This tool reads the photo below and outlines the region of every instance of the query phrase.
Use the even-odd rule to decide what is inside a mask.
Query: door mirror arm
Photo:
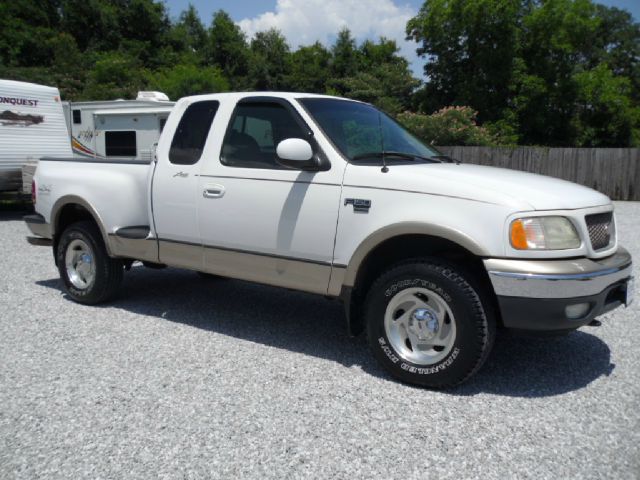
[[[327,170],[327,168],[323,168],[323,163],[320,158],[315,154],[311,159],[304,161],[295,161],[279,158],[281,157],[276,156],[277,163],[281,165],[290,169],[300,170],[305,171],[314,171]]]

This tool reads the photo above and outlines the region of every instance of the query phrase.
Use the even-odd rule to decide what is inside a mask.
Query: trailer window
[[[111,156],[118,157],[137,157],[137,150],[136,131],[105,131],[105,152],[107,157]]]
[[[73,120],[73,124],[80,124],[82,123],[81,116],[81,110],[73,110],[72,112]]]
[[[173,138],[169,154],[170,163],[184,165],[192,165],[198,162],[202,154],[206,141],[209,132],[219,105],[218,101],[202,101],[191,104],[185,111],[179,123]]]

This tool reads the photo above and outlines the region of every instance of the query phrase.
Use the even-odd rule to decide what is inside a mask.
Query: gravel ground
[[[203,280],[190,271],[134,269],[126,277],[121,298],[105,307],[84,307],[63,296],[49,249],[25,245],[26,228],[16,214],[0,212],[2,247],[0,289],[0,478],[298,478],[302,477],[339,478],[640,478],[640,328],[637,320],[640,304],[605,315],[601,328],[586,328],[562,338],[530,339],[501,335],[487,364],[472,381],[450,392],[432,392],[393,382],[375,363],[362,339],[347,338],[340,304],[320,297],[228,280]],[[621,242],[640,260],[640,202],[616,204]]]

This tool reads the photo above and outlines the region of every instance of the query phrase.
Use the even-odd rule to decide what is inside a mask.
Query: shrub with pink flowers
[[[481,126],[477,122],[477,112],[468,106],[450,106],[442,109],[430,115],[408,112],[401,113],[397,116],[397,120],[418,137],[429,144],[446,146],[461,145],[493,146],[500,145],[511,145],[516,143],[517,139],[510,128],[506,125],[498,124],[493,124]]]

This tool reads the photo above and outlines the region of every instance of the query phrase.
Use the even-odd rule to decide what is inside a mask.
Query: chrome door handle
[[[225,191],[224,187],[221,185],[210,185],[205,188],[203,192],[203,197],[208,198],[220,198],[224,195]]]

